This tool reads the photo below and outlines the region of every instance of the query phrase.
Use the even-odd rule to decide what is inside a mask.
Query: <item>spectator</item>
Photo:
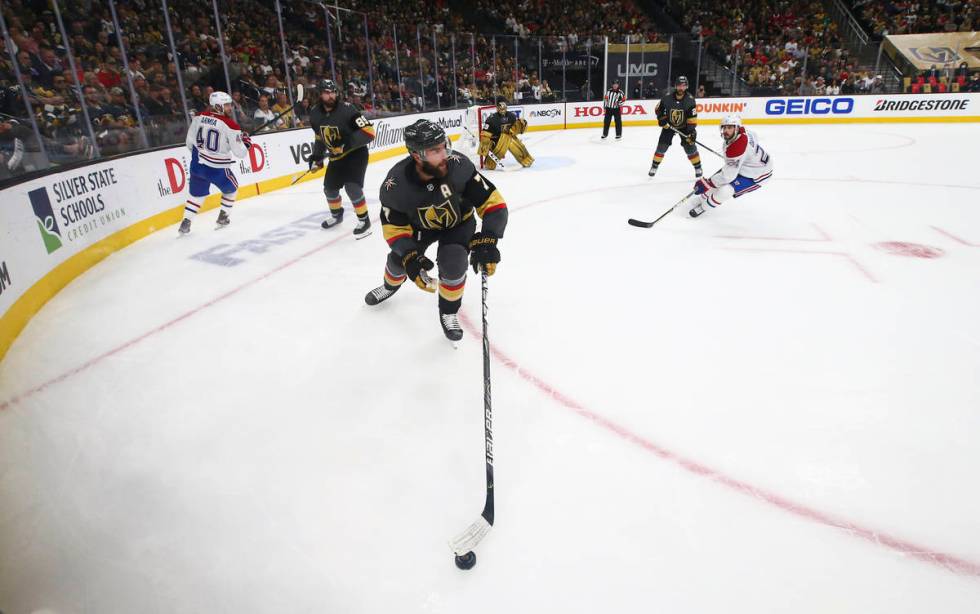
[[[203,93],[201,86],[195,83],[190,89],[191,95],[188,101],[188,105],[193,114],[198,114],[206,110],[209,106],[207,101]]]
[[[148,113],[151,117],[157,117],[175,115],[177,111],[171,100],[169,105],[163,100],[163,93],[166,88],[155,84],[150,87],[148,99],[144,103],[147,109]]]
[[[259,96],[258,107],[253,114],[253,118],[256,120],[255,125],[257,126],[273,119],[276,114],[269,106],[269,97],[266,93]],[[284,123],[282,119],[278,119],[274,126],[267,127],[264,131],[272,130],[273,128],[278,129],[283,126]]]
[[[975,72],[971,75],[971,79],[967,83],[965,88],[964,88],[966,92],[975,93],[980,93],[980,72]]]
[[[301,125],[292,109],[286,91],[279,91],[276,95],[276,102],[271,109],[274,115],[283,114],[280,120],[286,128],[297,127]]]

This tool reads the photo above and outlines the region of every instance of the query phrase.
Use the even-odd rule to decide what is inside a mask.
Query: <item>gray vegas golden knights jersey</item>
[[[410,156],[397,163],[389,172],[379,192],[382,208],[381,219],[384,237],[393,251],[402,256],[417,247],[417,239],[422,233],[439,232],[454,228],[470,220],[475,213],[482,218],[482,231],[491,233],[498,238],[502,238],[507,223],[508,213],[505,202],[493,184],[477,171],[474,165],[467,157],[453,153],[448,158],[448,172],[446,177],[423,180],[418,174],[414,159]]]
[[[310,110],[310,123],[315,136],[314,157],[321,158],[326,155],[333,161],[344,157],[352,151],[369,144],[374,138],[374,127],[355,106],[347,102],[339,101],[334,109],[328,112],[324,109],[322,104],[314,104]]]

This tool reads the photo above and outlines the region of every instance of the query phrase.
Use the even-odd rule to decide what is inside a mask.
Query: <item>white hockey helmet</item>
[[[233,101],[230,95],[222,91],[213,91],[209,97],[209,103],[211,107],[220,112],[224,112],[224,105],[228,104],[232,104]]]
[[[736,114],[728,114],[721,121],[719,128],[723,140],[731,140],[725,138],[724,131],[724,126],[735,126],[736,130],[735,134],[738,135],[738,128],[742,128],[742,121],[740,116]]]

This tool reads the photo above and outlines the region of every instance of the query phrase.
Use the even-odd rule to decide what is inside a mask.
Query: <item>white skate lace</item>
[[[441,314],[442,321],[445,328],[452,330],[459,329],[461,328],[458,319],[457,314]]]
[[[371,291],[372,294],[376,299],[381,300],[385,298],[391,294],[389,290],[383,286],[381,286]]]

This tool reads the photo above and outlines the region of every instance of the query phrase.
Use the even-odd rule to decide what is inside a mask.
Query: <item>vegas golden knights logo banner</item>
[[[457,225],[459,221],[459,217],[451,203],[447,201],[441,204],[424,207],[417,209],[421,224],[426,228],[432,230],[439,230],[451,228]]]

